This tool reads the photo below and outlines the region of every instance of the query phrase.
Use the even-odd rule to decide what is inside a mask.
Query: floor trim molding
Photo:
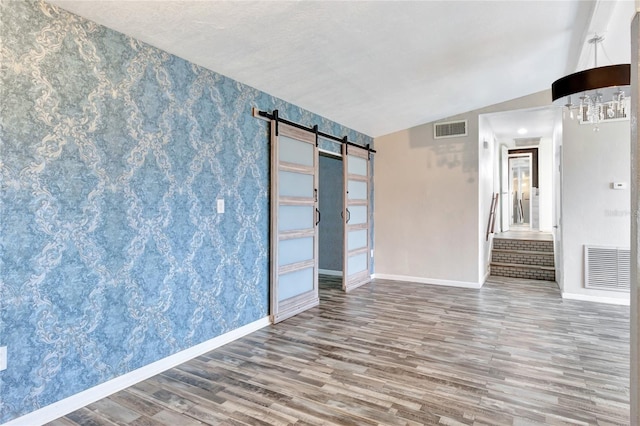
[[[342,277],[343,275],[342,271],[334,270],[322,269],[318,269],[318,273],[320,274],[332,276],[338,276]]]
[[[563,299],[584,301],[609,304],[628,306],[630,305],[630,299],[615,298],[611,297],[596,296],[583,294],[573,293],[567,293],[563,292],[562,297]]]
[[[465,288],[476,289],[480,289],[483,284],[481,283],[436,279],[420,277],[416,277],[400,275],[386,274],[379,274],[375,273],[372,278],[383,279],[407,282],[445,286]]]
[[[3,426],[27,426],[40,425],[54,420],[96,401],[135,384],[233,341],[269,325],[269,317],[265,317],[214,338],[125,374],[54,403],[3,424]]]

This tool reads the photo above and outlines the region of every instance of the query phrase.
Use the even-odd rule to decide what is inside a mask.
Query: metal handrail
[[[493,193],[492,196],[492,200],[490,209],[490,213],[487,226],[486,237],[486,241],[490,240],[489,239],[489,235],[494,232],[495,226],[496,210],[498,203],[499,193]]]

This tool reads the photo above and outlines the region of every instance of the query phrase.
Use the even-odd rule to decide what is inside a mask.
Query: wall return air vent
[[[585,255],[584,263],[585,271],[585,288],[620,291],[630,292],[630,250],[621,248],[611,247],[592,246],[584,245]]]
[[[434,124],[434,139],[449,138],[454,137],[467,136],[467,120],[462,120],[458,121],[444,122]]]

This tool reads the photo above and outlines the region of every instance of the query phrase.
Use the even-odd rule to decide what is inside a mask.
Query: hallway
[[[395,425],[412,424],[442,424],[507,425],[529,422],[544,424],[627,424],[629,420],[629,307],[562,300],[555,283],[493,277],[479,290],[377,280],[345,296],[334,277],[321,277],[321,305],[274,326],[268,327],[50,423],[56,426],[82,424],[170,425],[209,424],[325,424],[348,425],[373,424]]]

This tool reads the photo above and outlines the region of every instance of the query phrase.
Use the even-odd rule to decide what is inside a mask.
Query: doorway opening
[[[526,230],[546,232],[552,232],[555,224],[554,209],[555,209],[554,188],[556,184],[554,174],[554,150],[559,136],[556,130],[559,119],[557,109],[549,107],[538,107],[527,109],[507,111],[485,114],[481,116],[484,124],[482,136],[483,140],[493,141],[493,186],[483,198],[490,200],[490,192],[500,192],[497,222],[501,233],[508,232],[512,224],[517,227],[525,226]],[[530,184],[518,190],[517,197],[513,186],[513,174],[509,159],[515,156],[531,154],[531,159],[528,177]],[[521,170],[519,178],[523,182],[527,175]]]
[[[319,156],[319,195],[318,206],[322,216],[319,225],[319,258],[318,271],[320,275],[331,277],[331,279],[324,279],[319,282],[320,287],[327,286],[342,288],[344,237],[342,213],[344,209],[342,189],[344,185],[343,168],[343,159],[337,154],[320,151]]]
[[[532,193],[531,162],[532,164],[531,154],[519,154],[515,155],[509,155],[509,206],[510,228],[514,229],[531,229],[533,208],[532,203]]]

